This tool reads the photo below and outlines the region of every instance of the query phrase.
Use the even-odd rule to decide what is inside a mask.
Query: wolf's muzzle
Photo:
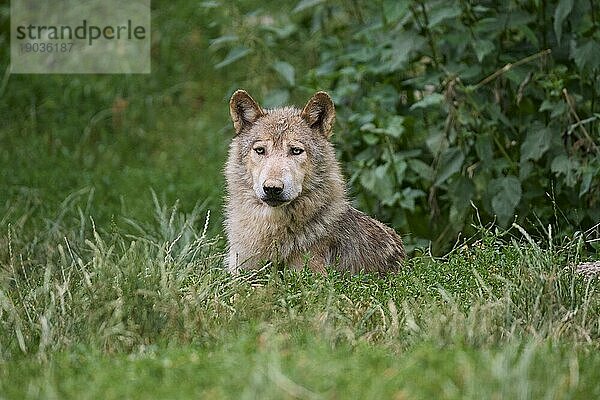
[[[262,200],[270,206],[275,207],[287,202],[289,200],[283,196],[284,192],[284,185],[282,181],[275,179],[267,179],[263,184],[263,191],[265,195]]]

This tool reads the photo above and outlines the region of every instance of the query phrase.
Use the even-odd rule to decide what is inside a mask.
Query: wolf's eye
[[[256,153],[256,154],[260,155],[264,155],[265,153],[265,148],[263,147],[257,147],[253,149]]]
[[[290,151],[291,154],[294,155],[299,155],[303,153],[304,151],[304,149],[297,147],[292,147]]]

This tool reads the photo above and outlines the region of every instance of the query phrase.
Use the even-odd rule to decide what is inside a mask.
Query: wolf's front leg
[[[289,258],[287,263],[289,268],[299,271],[306,267],[313,272],[321,274],[326,274],[326,269],[325,258],[320,255],[308,252],[306,253],[300,253],[296,254]]]
[[[254,269],[258,267],[256,260],[256,256],[248,253],[247,251],[244,251],[237,247],[232,246],[229,250],[226,267],[229,272],[234,275],[239,273],[243,269]]]

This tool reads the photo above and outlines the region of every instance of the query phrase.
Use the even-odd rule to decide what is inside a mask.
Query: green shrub
[[[477,4],[465,1],[302,1],[284,10],[243,12],[230,5],[220,8],[225,16],[236,10],[241,28],[213,40],[213,50],[223,53],[217,68],[228,68],[229,64],[248,65],[244,84],[260,88],[269,105],[303,98],[314,89],[331,90],[338,107],[338,147],[358,206],[410,234],[410,245],[425,245],[431,240],[434,252],[444,250],[462,233],[469,234],[474,217],[485,223],[493,221],[504,227],[515,221],[527,227],[561,226],[567,232],[594,225],[600,219],[600,183],[596,176],[600,167],[598,140],[599,133],[600,5],[593,1],[488,1]]]

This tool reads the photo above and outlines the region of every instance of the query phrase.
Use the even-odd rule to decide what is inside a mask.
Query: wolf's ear
[[[231,119],[232,119],[236,135],[240,134],[245,129],[249,128],[259,118],[265,114],[256,101],[244,90],[237,90],[232,96],[229,102]]]
[[[328,138],[331,136],[335,119],[335,109],[334,104],[330,96],[326,92],[320,91],[315,93],[307,103],[302,111],[301,116],[309,125],[312,129],[318,129],[321,134]]]

